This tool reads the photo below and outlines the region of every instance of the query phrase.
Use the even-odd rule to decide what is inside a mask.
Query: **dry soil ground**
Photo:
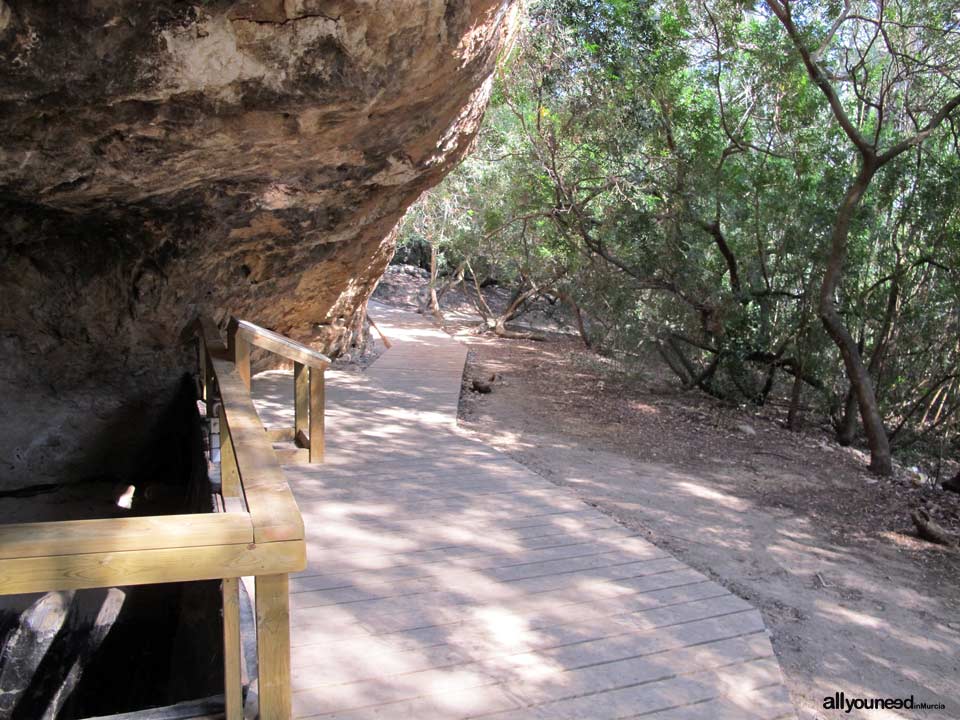
[[[859,451],[841,448],[814,425],[799,434],[782,429],[776,412],[752,414],[679,389],[655,362],[626,374],[585,349],[574,336],[551,332],[546,342],[501,339],[478,333],[466,298],[452,294],[446,328],[470,346],[460,410],[461,426],[559,485],[572,487],[582,498],[718,580],[762,609],[801,719],[858,716],[822,709],[823,698],[841,690],[851,697],[914,697],[916,702],[943,703],[943,711],[865,711],[862,718],[960,718],[960,554],[916,539],[908,511],[922,506],[950,531],[960,533],[960,498],[901,470],[894,480],[878,480],[865,472],[865,457]],[[418,273],[392,267],[378,293],[382,300],[409,305],[424,281]],[[470,391],[472,380],[496,377],[489,395]]]

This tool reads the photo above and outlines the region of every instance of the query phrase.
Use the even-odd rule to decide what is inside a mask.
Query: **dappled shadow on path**
[[[309,568],[291,579],[294,706],[297,717],[470,718],[618,718],[622,717],[739,719],[789,717],[792,713],[761,618],[750,605],[654,545],[487,446],[460,435],[454,429],[464,349],[416,317],[405,335],[402,318],[380,310],[376,318],[396,345],[365,374],[328,373],[327,463],[284,467],[306,521]],[[253,383],[257,406],[268,425],[292,425],[292,379],[288,373],[259,374]]]
[[[924,711],[921,717],[960,718],[960,683],[956,661],[960,641],[955,611],[924,590],[928,582],[951,582],[950,578],[930,579],[918,565],[900,556],[893,547],[875,542],[846,542],[823,527],[815,514],[801,513],[788,506],[760,506],[742,492],[741,482],[722,471],[694,476],[676,467],[643,462],[606,451],[584,453],[559,436],[499,436],[497,445],[519,459],[536,463],[538,472],[567,487],[614,518],[642,533],[758,606],[773,631],[774,646],[788,676],[793,697],[804,718],[820,717],[822,698],[841,690],[851,697],[914,697],[918,701],[945,704],[945,711]],[[873,718],[914,718],[907,712],[880,711],[861,715]]]

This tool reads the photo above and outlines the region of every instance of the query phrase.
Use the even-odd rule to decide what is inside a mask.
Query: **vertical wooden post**
[[[210,392],[208,381],[208,360],[204,341],[200,338],[196,338],[197,356],[198,378],[200,385],[200,398],[206,405],[208,417],[209,415],[209,407],[208,396]]]
[[[300,433],[309,434],[309,410],[310,376],[307,367],[298,362],[294,362],[294,369],[295,401],[295,414],[294,437],[296,438]]]
[[[246,386],[248,392],[251,388],[250,348],[250,344],[246,339],[236,335],[233,340],[234,356],[234,362],[237,370]]]
[[[239,606],[239,578],[234,577],[222,579],[223,633],[224,677],[225,720],[243,720],[243,713],[241,665],[241,644]]]
[[[217,414],[215,409],[217,393],[216,386],[216,377],[213,368],[211,359],[204,346],[202,351],[202,355],[204,359],[202,372],[204,373],[203,381],[204,389],[204,400],[208,417],[213,417]]]
[[[325,399],[324,370],[311,367],[309,371],[309,393],[310,397],[309,428],[309,437],[310,441],[309,458],[310,463],[323,463],[325,448]]]
[[[258,665],[259,720],[290,720],[292,711],[290,665],[289,584],[287,574],[257,576],[255,581]]]
[[[225,497],[237,497],[240,493],[240,475],[232,440],[226,420],[224,409],[221,404],[219,408],[220,420],[220,459],[221,494]]]

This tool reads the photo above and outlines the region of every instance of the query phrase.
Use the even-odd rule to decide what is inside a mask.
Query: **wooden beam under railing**
[[[0,559],[27,558],[120,552],[132,552],[143,550],[246,544],[254,541],[251,519],[247,513],[222,513],[218,514],[191,514],[94,519],[0,525]]]
[[[300,541],[226,544],[51,555],[2,559],[0,563],[0,594],[14,594],[162,583],[220,579],[231,577],[297,572],[305,567],[305,542]],[[177,516],[164,516],[172,524],[176,522]],[[69,540],[64,538],[64,545],[69,547]]]

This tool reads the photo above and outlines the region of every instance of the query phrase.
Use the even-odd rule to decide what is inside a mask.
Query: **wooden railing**
[[[218,579],[222,580],[225,715],[228,720],[243,718],[239,600],[239,578],[253,576],[255,583],[259,716],[262,720],[289,720],[291,707],[288,574],[302,570],[306,564],[303,520],[249,394],[249,342],[277,351],[310,368],[309,379],[318,373],[317,391],[307,391],[316,417],[310,423],[311,441],[318,440],[322,457],[322,369],[327,359],[281,337],[245,323],[234,323],[230,347],[226,346],[214,322],[202,317],[190,326],[189,333],[198,340],[202,389],[209,413],[219,415],[221,442],[221,484],[226,512],[0,525],[0,595],[105,587]]]
[[[291,440],[298,446],[309,450],[309,463],[322,462],[324,454],[324,394],[324,373],[331,361],[324,355],[286,337],[243,320],[232,319],[229,326],[230,354],[234,359],[239,373],[249,390],[251,385],[250,348],[255,345],[294,362],[294,388],[295,422],[293,427],[270,431],[270,439]]]

